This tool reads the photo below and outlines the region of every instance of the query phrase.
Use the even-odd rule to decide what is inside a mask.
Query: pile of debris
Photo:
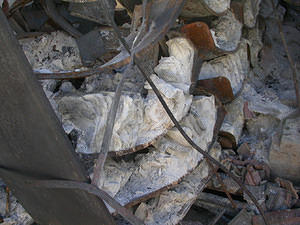
[[[282,3],[256,0],[237,1],[233,0],[195,0],[179,1],[165,0],[157,1],[119,0],[107,10],[105,4],[90,1],[86,2],[22,1],[10,2],[4,0],[2,6],[19,41],[54,110],[80,159],[84,164],[94,183],[146,224],[206,224],[207,220],[213,224],[264,224],[264,219],[256,204],[260,205],[269,224],[300,224],[300,202],[298,197],[300,180],[300,127],[297,100],[293,91],[293,70],[289,68],[289,56],[296,61],[300,59],[299,26],[295,18],[299,18],[299,6],[287,1]],[[147,73],[183,130],[194,143],[216,160],[240,181],[258,201],[254,203],[242,186],[224,171],[212,164],[183,137],[163,107],[152,85],[142,76],[139,66]],[[0,213],[5,224],[32,224],[33,220],[13,198],[11,206],[7,208],[7,193],[0,188]],[[119,41],[118,33],[122,35],[136,56],[130,55]],[[115,28],[106,11],[113,11],[119,32],[114,32]],[[285,50],[280,34],[285,36],[289,51]],[[112,126],[112,137],[107,139],[108,126]],[[112,214],[116,216],[118,212],[107,204]],[[97,166],[102,159],[103,168]],[[112,120],[114,112],[117,118]],[[117,106],[116,112],[112,109]]]

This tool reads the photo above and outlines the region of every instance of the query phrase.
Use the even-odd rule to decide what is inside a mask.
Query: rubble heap
[[[283,32],[287,39],[292,57],[299,60],[299,27],[295,26],[294,18],[299,17],[299,6],[275,2],[275,12],[267,1],[253,0],[238,1],[232,0],[187,0],[183,6],[176,24],[158,43],[152,43],[147,48],[137,51],[137,56],[151,74],[151,79],[183,129],[194,142],[241,180],[256,198],[272,224],[284,224],[283,216],[299,219],[299,188],[300,150],[299,136],[300,126],[291,79],[292,75],[276,24],[277,19],[283,23]],[[141,75],[137,68],[129,66],[130,56],[125,53],[109,23],[103,15],[103,9],[94,2],[79,3],[71,0],[67,13],[66,3],[56,5],[59,12],[75,27],[81,27],[82,36],[77,38],[61,30],[54,29],[49,23],[40,24],[39,30],[48,29],[52,32],[29,38],[23,38],[19,41],[34,71],[39,74],[80,74],[89,70],[90,64],[99,69],[97,73],[78,79],[44,79],[41,84],[62,126],[72,143],[75,151],[86,166],[91,178],[95,179],[93,169],[102,146],[106,123],[119,81],[126,76],[114,126],[111,142],[103,173],[98,178],[98,186],[148,225],[189,224],[191,212],[205,210],[204,218],[210,214],[218,216],[218,220],[232,224],[263,224],[262,217],[249,197],[228,174],[213,168],[207,160],[186,141],[174,125],[149,84]],[[145,33],[143,25],[139,21],[143,15],[140,1],[118,1],[115,9],[118,23],[130,46],[138,46],[137,42]],[[11,223],[4,219],[4,224],[33,224],[30,216],[16,206],[18,217]],[[84,40],[97,41],[98,50],[92,51]],[[233,201],[224,197],[224,193],[239,196]],[[33,22],[28,19],[28,26],[32,28]],[[115,217],[117,213],[110,207],[110,211]],[[34,6],[27,6],[27,10],[33,10]],[[85,32],[83,26],[92,28]],[[0,189],[0,205],[3,194]],[[205,223],[200,218],[197,224]]]

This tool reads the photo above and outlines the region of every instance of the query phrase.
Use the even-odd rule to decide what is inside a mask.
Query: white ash
[[[146,98],[142,98],[140,94],[123,94],[115,123],[110,151],[118,151],[127,150],[142,145],[146,145],[152,142],[158,137],[166,133],[168,129],[174,126],[155,94],[147,82],[145,82],[145,89],[149,90]],[[72,94],[63,97],[57,101],[59,113],[66,133],[76,130],[79,135],[77,142],[76,151],[83,153],[95,153],[100,151],[107,117],[114,94],[101,92],[81,95]],[[176,38],[168,42],[170,50],[170,57],[179,65],[174,68],[174,64],[171,65],[166,62],[169,58],[163,58],[155,69],[158,75],[152,74],[151,78],[161,93],[164,99],[177,120],[181,120],[187,113],[190,107],[192,100],[191,95],[187,94],[188,88],[191,82],[191,69],[193,65],[194,49],[189,41],[183,38]],[[169,68],[168,75],[165,74],[166,68]],[[169,79],[166,82],[163,78]],[[167,64],[166,67],[162,64]]]
[[[0,214],[3,218],[3,223],[0,224],[5,225],[30,225],[34,223],[34,221],[32,218],[25,210],[22,206],[12,194],[10,192],[10,208],[8,216],[6,213],[6,202],[7,194],[4,187],[0,185]]]
[[[110,151],[116,151],[127,150],[136,146],[149,143],[162,134],[166,133],[167,129],[171,128],[173,125],[157,98],[151,89],[145,100],[138,94],[132,94],[122,95],[113,132],[112,143]],[[73,130],[78,131],[79,135],[77,142],[76,151],[83,153],[95,153],[100,151],[108,114],[115,93],[109,92],[105,93],[103,92],[96,94],[88,94],[81,96],[66,96],[57,101],[59,113],[66,133],[69,133]],[[187,112],[191,103],[191,97],[184,95],[183,91],[172,86],[157,77],[153,74],[152,78],[154,82],[158,87],[167,103],[177,119],[180,120]]]
[[[209,167],[206,161],[202,161],[199,165],[191,174],[187,176],[174,188],[167,190],[163,192],[157,197],[151,200],[146,203],[144,202],[140,204],[135,213],[136,216],[143,220],[145,224],[150,225],[169,225],[178,224],[179,221],[181,221],[197,198],[198,194],[203,190],[206,184],[206,180],[210,174]],[[221,153],[221,149],[220,145],[216,143],[209,154],[218,161]]]
[[[191,43],[189,43],[186,39],[182,38],[177,38],[169,40],[166,44],[168,46],[170,57],[162,57],[159,62],[159,64],[153,69],[158,76],[174,86],[181,89],[187,94],[191,83],[191,76],[189,76],[192,72],[192,68],[194,57],[195,52],[194,48]],[[182,74],[188,74],[184,76]]]
[[[99,184],[97,184],[98,187],[106,192],[112,197],[114,197],[119,190],[125,185],[132,174],[134,169],[134,165],[133,161],[127,162],[123,161],[117,162],[111,158],[109,157],[108,157],[105,162],[104,167],[104,172],[103,176],[100,177]],[[91,174],[90,177],[93,178],[93,174]]]
[[[123,206],[139,200],[150,194],[170,185],[175,184],[183,177],[185,176],[196,167],[203,156],[182,139],[178,131],[174,128],[168,132],[167,135],[154,144],[155,149],[153,149],[147,154],[139,159],[136,163],[137,167],[130,178],[126,185],[123,186],[115,197]],[[181,122],[182,127],[186,130],[188,134],[199,146],[205,150],[211,142],[213,137],[213,131],[216,119],[216,109],[213,96],[211,97],[199,97],[194,100],[192,106],[197,114],[189,113]],[[199,117],[205,125],[205,129],[198,124]]]
[[[103,72],[103,73],[87,77],[86,78],[80,88],[80,92],[81,91],[85,93],[97,93],[103,91],[115,91],[117,86],[121,79],[122,75],[122,74],[118,73],[114,74],[108,73]],[[143,76],[134,68],[134,69],[130,75],[130,76],[123,78],[125,79],[122,90],[124,91],[136,93],[143,93],[144,91],[144,86],[145,80]]]
[[[174,126],[173,122],[171,120],[164,109],[153,90],[152,90],[147,83],[144,87],[148,90],[148,94],[144,102],[144,117],[143,124],[140,131],[140,136],[139,140],[137,144],[139,145],[150,142],[156,138],[166,133],[168,129]],[[153,82],[157,87],[160,91],[163,97],[171,111],[174,115],[176,119],[180,121],[187,113],[190,107],[192,100],[191,95],[184,94],[184,90],[177,88],[161,79],[157,76],[153,74],[151,78]]]
[[[241,37],[242,33],[242,24],[235,18],[234,14],[230,11],[228,11],[225,15],[220,17],[212,22],[212,26],[213,26],[210,30],[215,43],[216,47],[223,51],[227,52],[231,52],[236,50],[237,49],[240,42]]]
[[[19,41],[28,60],[34,70],[45,70],[54,72],[63,71],[68,71],[73,70],[82,66],[78,48],[75,39],[61,31],[57,31],[50,34],[44,34],[35,38],[23,39]]]
[[[200,73],[198,78],[199,80],[212,78],[222,76],[226,77],[230,81],[233,91],[234,96],[239,92],[243,85],[244,80],[247,76],[249,72],[250,68],[249,67],[249,63],[247,53],[247,41],[243,39],[237,51],[235,52],[203,63]]]
[[[213,96],[210,97],[198,96],[194,97],[190,112],[187,117],[185,117],[181,123],[182,126],[192,140],[196,143],[203,149],[207,149],[209,143],[211,142],[215,123],[216,119],[216,110],[214,101],[215,101]],[[180,133],[177,128],[173,128],[167,133],[167,137],[174,140],[179,144],[186,147],[191,147],[190,145],[183,137]]]
[[[88,94],[81,96],[66,96],[62,98],[57,102],[58,106],[58,111],[61,116],[63,127],[67,134],[74,130],[78,131],[78,137],[76,149],[77,152],[86,153],[95,153],[100,151],[103,137],[106,125],[106,122],[111,104],[115,93],[109,92],[103,92],[96,94]],[[122,94],[120,101],[120,105],[118,110],[112,137],[112,143],[110,151],[117,151],[134,147],[136,145],[138,137],[138,132],[143,121],[143,100],[139,94],[130,95],[130,93],[126,95]]]
[[[158,65],[153,69],[158,75],[151,75],[151,79],[160,91],[169,107],[176,119],[180,121],[187,113],[190,107],[193,98],[187,93],[188,91],[187,87],[189,87],[191,83],[192,70],[194,58],[195,50],[192,44],[186,38],[174,38],[167,42],[169,49],[169,57],[163,58],[160,60]],[[160,135],[164,134],[166,130],[174,126],[149,84],[146,82],[145,88],[148,90],[148,94],[145,100],[144,115],[144,123],[146,124],[141,131],[142,136],[147,139],[141,142],[144,143]],[[163,127],[163,132],[161,129]]]

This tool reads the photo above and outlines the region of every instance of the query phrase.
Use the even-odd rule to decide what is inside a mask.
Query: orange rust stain
[[[195,46],[196,47],[200,50],[212,51],[215,50],[216,47],[215,46],[214,41],[210,32],[210,30],[207,24],[203,22],[193,22],[195,23],[188,24],[182,27],[181,30],[186,36],[186,37],[192,41]]]

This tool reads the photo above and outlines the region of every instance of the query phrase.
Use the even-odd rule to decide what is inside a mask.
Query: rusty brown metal
[[[181,32],[186,36],[186,38],[190,39],[198,50],[198,54],[201,59],[208,59],[212,58],[217,55],[220,54],[217,49],[215,45],[214,41],[209,28],[207,24],[203,22],[193,22],[195,23],[188,24],[184,26],[181,28]]]
[[[6,207],[5,211],[6,215],[9,215],[10,213],[10,205],[11,207],[10,200],[10,191],[9,187],[6,187],[5,192],[6,190]]]
[[[236,149],[237,144],[234,136],[230,133],[222,131],[220,131],[219,134],[219,141],[222,147],[222,148],[229,149]]]
[[[198,49],[202,49],[211,51],[215,50],[216,47],[213,39],[211,33],[207,24],[203,22],[193,22],[195,23],[188,24],[182,27],[181,30],[186,36],[186,37],[190,39]]]
[[[259,172],[252,167],[254,166],[248,165],[247,168],[247,172],[245,176],[245,184],[255,186],[259,185],[261,181],[261,178]]]
[[[217,77],[209,79],[198,80],[194,89],[194,95],[201,95],[209,93],[214,95],[217,96],[220,101],[224,104],[230,102],[234,99],[234,96],[230,81],[225,77],[219,76],[221,77]]]
[[[255,116],[253,112],[249,110],[248,106],[248,102],[245,102],[244,105],[243,109],[244,115],[245,120],[248,120],[254,118]]]

